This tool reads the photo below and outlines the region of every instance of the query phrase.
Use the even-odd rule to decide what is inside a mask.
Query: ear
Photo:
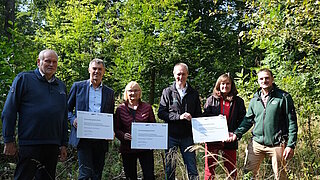
[[[39,68],[40,64],[40,59],[38,57],[37,61],[37,65]]]

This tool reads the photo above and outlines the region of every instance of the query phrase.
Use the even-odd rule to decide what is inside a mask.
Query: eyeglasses
[[[130,93],[135,93],[141,91],[137,89],[133,89],[131,90],[126,90]]]

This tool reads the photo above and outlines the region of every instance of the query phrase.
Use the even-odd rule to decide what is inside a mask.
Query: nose
[[[54,61],[50,61],[49,64],[50,66],[54,66],[55,62]]]

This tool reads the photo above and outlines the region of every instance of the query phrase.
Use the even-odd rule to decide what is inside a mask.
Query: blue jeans
[[[166,161],[165,165],[166,177],[167,180],[175,180],[176,159],[175,155],[176,155],[178,147],[179,148],[185,165],[187,169],[189,179],[191,180],[198,179],[198,173],[196,163],[195,152],[185,151],[188,147],[193,145],[193,138],[191,137],[180,138],[176,138],[169,136],[168,141],[168,150],[166,150]]]
[[[81,180],[85,180],[89,179],[94,180],[100,180],[102,177],[102,173],[105,162],[105,154],[107,151],[108,147],[108,143],[106,140],[88,139],[81,139],[77,148],[78,153],[79,169],[79,175],[78,179]]]

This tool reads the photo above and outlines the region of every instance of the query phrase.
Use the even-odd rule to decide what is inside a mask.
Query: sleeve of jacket
[[[76,101],[77,87],[76,83],[74,83],[71,88],[69,94],[67,102],[68,104],[68,118],[72,127],[73,124],[74,119],[75,121],[76,116],[75,111]]]
[[[114,91],[112,91],[112,103],[111,101],[112,105],[111,110],[112,110],[112,114],[114,114],[115,104],[115,98]]]
[[[237,127],[239,127],[243,120],[246,114],[246,110],[245,106],[244,101],[243,99],[239,97],[238,102],[238,108],[237,106],[238,110],[238,114],[236,118],[237,118]]]
[[[202,113],[201,104],[198,92],[195,94],[197,94],[197,98],[196,102],[197,100],[196,104],[195,109],[196,107],[195,114],[195,119],[197,117],[201,117],[202,115]],[[179,117],[180,119],[180,116]]]
[[[206,101],[205,105],[204,106],[204,111],[203,116],[213,116],[213,115],[212,111],[210,107],[212,106],[213,100],[212,96],[211,96],[207,98]]]
[[[156,122],[155,117],[152,106],[150,104],[149,109],[150,107],[149,112],[149,122],[154,123]]]
[[[4,142],[5,143],[14,142],[15,140],[15,130],[17,118],[17,114],[20,104],[20,102],[24,92],[24,88],[23,77],[20,73],[14,80],[8,94],[3,110],[2,115],[2,131]]]
[[[158,112],[158,117],[166,122],[177,120],[180,120],[180,113],[179,115],[177,111],[170,110],[170,94],[171,94],[168,89],[164,89],[162,93],[159,107]]]
[[[120,140],[121,141],[125,141],[124,136],[125,133],[122,130],[121,116],[120,115],[121,111],[120,109],[122,108],[118,107],[116,110],[114,121],[114,130],[116,138]]]
[[[253,125],[255,116],[253,110],[253,98],[250,102],[248,110],[246,114],[243,119],[243,120],[240,125],[235,131],[234,133],[238,136],[237,137],[238,140],[241,139],[242,135],[246,133],[252,126]]]
[[[286,115],[288,120],[288,140],[287,147],[290,147],[294,149],[296,145],[297,139],[298,127],[297,123],[297,119],[295,110],[294,103],[290,94],[288,94],[285,99],[286,99],[287,109]]]
[[[63,134],[62,141],[61,145],[63,146],[67,146],[68,144],[68,111],[69,110],[65,109],[64,115],[63,128]],[[67,93],[67,90],[65,86],[64,85],[65,89],[65,93]],[[67,108],[67,99],[66,101],[66,106]]]

